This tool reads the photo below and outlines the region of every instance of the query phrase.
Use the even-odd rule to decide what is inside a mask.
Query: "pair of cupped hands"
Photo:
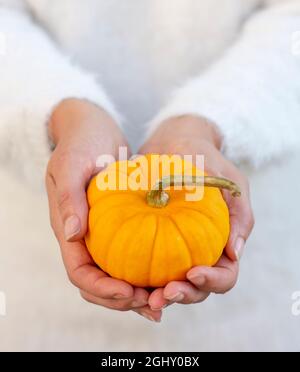
[[[174,303],[191,304],[202,302],[208,298],[211,293],[224,294],[233,288],[238,280],[239,262],[242,256],[245,244],[252,230],[254,222],[250,201],[248,181],[242,173],[220,153],[220,136],[215,126],[204,119],[190,115],[170,119],[162,123],[151,137],[140,149],[139,154],[152,153],[190,155],[204,155],[206,170],[212,175],[226,177],[237,183],[242,188],[242,197],[233,199],[228,192],[223,194],[230,211],[231,234],[223,255],[215,267],[194,267],[187,273],[186,281],[171,282],[164,288],[159,288],[150,292],[142,288],[136,288],[127,283],[110,277],[95,265],[84,243],[84,237],[87,231],[88,217],[88,207],[86,195],[86,189],[92,177],[100,171],[96,166],[96,161],[101,154],[109,154],[117,158],[120,146],[128,146],[127,142],[118,126],[109,114],[92,103],[82,100],[70,99],[62,102],[54,111],[49,122],[49,136],[56,146],[47,169],[46,182],[49,201],[51,224],[60,246],[63,259],[69,279],[80,291],[81,296],[88,302],[108,308],[121,311],[133,311],[152,321],[160,322],[164,308]]]

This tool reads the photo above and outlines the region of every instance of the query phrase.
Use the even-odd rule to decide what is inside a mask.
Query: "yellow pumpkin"
[[[95,263],[105,272],[115,278],[120,279],[139,287],[161,287],[174,280],[185,280],[186,274],[192,267],[200,265],[214,266],[220,258],[227,243],[230,231],[229,210],[218,187],[230,189],[235,195],[239,194],[238,187],[228,180],[206,177],[204,187],[197,184],[194,192],[201,189],[204,193],[202,199],[193,201],[186,200],[191,193],[186,183],[179,191],[179,185],[183,184],[182,174],[192,183],[204,176],[202,172],[190,163],[182,161],[180,169],[169,160],[175,156],[148,155],[129,161],[122,161],[112,164],[92,180],[87,191],[89,207],[89,229],[86,239],[86,245]]]

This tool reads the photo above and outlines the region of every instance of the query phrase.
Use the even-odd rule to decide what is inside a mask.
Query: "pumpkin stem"
[[[155,184],[152,190],[147,193],[147,202],[149,206],[156,208],[162,208],[168,205],[170,197],[168,193],[164,190],[170,187],[181,186],[199,186],[212,187],[221,189],[225,189],[229,191],[233,197],[241,197],[241,191],[239,186],[233,182],[227,179],[223,178],[207,176],[200,177],[196,176],[168,176],[163,178]]]

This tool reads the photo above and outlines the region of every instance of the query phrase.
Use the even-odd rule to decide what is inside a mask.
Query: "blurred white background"
[[[239,285],[232,292],[224,296],[212,296],[206,303],[193,306],[175,306],[167,309],[161,324],[152,324],[132,313],[117,313],[85,303],[68,281],[61,260],[58,246],[49,227],[47,201],[44,194],[27,190],[7,173],[0,172],[0,291],[6,294],[7,316],[0,316],[0,351],[300,351],[300,317],[292,314],[292,294],[300,289],[300,212],[300,174],[299,169],[300,153],[291,159],[284,159],[280,164],[264,169],[251,177],[253,200],[256,217],[256,227],[242,262]]]

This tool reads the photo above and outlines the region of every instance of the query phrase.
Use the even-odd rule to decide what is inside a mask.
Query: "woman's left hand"
[[[223,255],[215,267],[194,267],[188,272],[186,281],[169,283],[165,288],[156,289],[149,297],[149,304],[152,310],[160,310],[173,303],[189,304],[198,303],[206,300],[211,293],[224,294],[233,288],[237,282],[239,270],[239,261],[242,256],[246,242],[254,226],[254,219],[251,207],[248,182],[245,176],[230,162],[220,153],[220,145],[221,139],[215,126],[204,119],[191,116],[182,116],[184,117],[173,118],[163,123],[154,134],[140,150],[141,154],[153,153],[189,155],[204,155],[205,165],[205,171],[211,175],[228,178],[241,186],[242,194],[241,198],[234,198],[227,192],[222,193],[230,211],[231,234]]]

